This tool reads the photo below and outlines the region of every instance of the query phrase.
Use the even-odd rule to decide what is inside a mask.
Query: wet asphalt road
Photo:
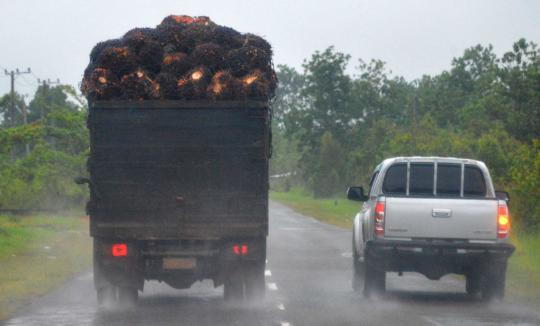
[[[232,325],[416,325],[540,325],[540,314],[508,298],[503,302],[485,304],[469,298],[464,293],[464,282],[454,277],[447,277],[440,281],[430,281],[420,275],[410,274],[400,277],[389,273],[387,283],[388,293],[381,298],[366,300],[351,290],[351,270],[350,231],[337,228],[300,215],[277,203],[272,203],[270,213],[271,225],[266,276],[268,291],[266,300],[259,304],[235,306],[225,304],[222,299],[222,288],[214,289],[210,282],[200,283],[188,290],[175,290],[157,282],[147,283],[135,310],[103,310],[97,308],[91,273],[85,273],[68,282],[59,289],[39,299],[18,313],[16,317],[4,323],[4,326],[69,325]]]

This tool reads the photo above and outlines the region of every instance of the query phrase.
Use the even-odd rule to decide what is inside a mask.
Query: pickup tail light
[[[375,208],[375,235],[378,237],[383,237],[384,235],[385,210],[385,202],[383,201],[377,201]]]
[[[499,239],[504,239],[508,237],[509,236],[510,226],[510,219],[509,210],[507,204],[504,202],[499,202],[498,208],[497,223],[497,235]]]

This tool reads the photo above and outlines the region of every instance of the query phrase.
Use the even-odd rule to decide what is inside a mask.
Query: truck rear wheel
[[[118,300],[120,304],[121,305],[125,307],[131,307],[135,305],[138,299],[138,291],[136,288],[126,287],[120,287],[118,290]]]
[[[113,286],[105,286],[96,290],[97,294],[97,297],[98,305],[105,307],[108,307],[114,305],[116,301],[117,297],[117,288]]]
[[[228,273],[228,276],[224,283],[224,297],[226,301],[240,301],[245,299],[250,300],[260,300],[264,298],[266,288],[264,271],[265,269],[265,261],[254,261],[250,262],[244,262]]]
[[[265,271],[265,262],[263,261],[261,262],[254,262],[253,265],[247,268],[244,280],[245,290],[245,295],[248,300],[260,300],[264,299],[266,287],[264,271]]]
[[[368,258],[365,262],[365,271],[363,292],[364,296],[368,298],[374,295],[380,295],[385,292],[386,282],[386,272],[383,270],[375,268],[372,261],[371,262]]]
[[[98,305],[105,307],[111,306],[115,304],[117,300],[117,294],[118,288],[106,280],[102,266],[101,257],[98,253],[99,248],[101,243],[99,239],[94,238],[93,243],[93,271],[94,283],[96,290]]]
[[[239,271],[234,271],[229,274],[224,282],[224,299],[227,301],[238,301],[243,299],[244,295],[244,287],[242,275]]]

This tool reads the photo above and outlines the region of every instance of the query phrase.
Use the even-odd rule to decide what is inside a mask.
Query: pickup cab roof
[[[395,157],[386,159],[376,167],[375,172],[381,174],[374,186],[375,193],[382,194],[382,181],[386,172],[392,165],[402,163],[428,163],[447,164],[457,164],[465,166],[473,166],[479,169],[482,173],[484,177],[486,189],[485,197],[490,198],[495,198],[495,193],[490,174],[486,165],[481,161],[465,158],[448,157],[428,156],[411,156],[409,157]]]
[[[401,162],[433,162],[444,163],[465,164],[470,164],[485,167],[486,169],[486,165],[481,161],[465,158],[448,157],[430,156],[410,156],[408,157],[396,157],[385,159],[379,166],[381,167],[390,165],[394,163]]]

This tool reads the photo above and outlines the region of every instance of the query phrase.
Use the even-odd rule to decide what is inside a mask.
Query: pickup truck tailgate
[[[497,227],[496,223],[498,204],[497,200],[481,199],[466,199],[458,198],[454,199],[436,198],[415,198],[387,197],[385,215],[385,237],[426,238],[457,239],[482,240],[497,240]]]

